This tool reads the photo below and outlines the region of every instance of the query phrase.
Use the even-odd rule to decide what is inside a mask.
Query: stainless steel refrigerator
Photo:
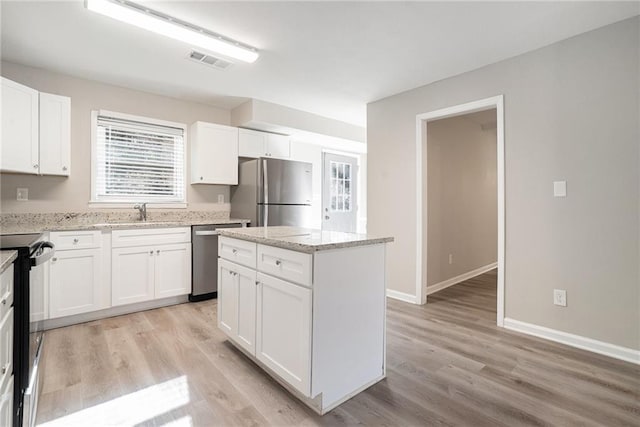
[[[303,162],[268,158],[259,158],[244,162],[239,165],[239,184],[231,188],[231,216],[235,218],[244,218],[252,220],[250,226],[289,226],[310,227],[312,211],[311,205],[312,195],[312,164]]]

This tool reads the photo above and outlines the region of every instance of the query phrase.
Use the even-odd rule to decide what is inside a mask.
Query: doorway
[[[416,147],[417,151],[417,221],[416,225],[418,233],[416,253],[417,259],[416,286],[417,300],[423,304],[427,302],[429,264],[426,257],[429,252],[428,240],[429,226],[429,186],[425,184],[428,173],[429,158],[427,148],[428,128],[429,124],[441,119],[451,118],[494,109],[495,115],[496,150],[495,157],[495,188],[497,192],[495,196],[497,208],[497,263],[493,265],[484,265],[484,269],[497,267],[497,294],[496,309],[497,317],[496,322],[499,327],[504,325],[504,283],[505,231],[504,190],[505,186],[504,161],[504,118],[503,95],[498,96],[418,115],[416,119],[417,131]],[[455,258],[447,252],[443,261],[447,265],[453,264]],[[466,275],[481,274],[481,267],[475,271],[468,271]],[[464,274],[450,280],[464,279]],[[445,279],[441,286],[446,287],[447,283]]]
[[[328,231],[337,231],[355,233],[357,229],[358,215],[357,203],[358,199],[358,158],[334,153],[326,152],[323,155],[322,213],[322,229]]]

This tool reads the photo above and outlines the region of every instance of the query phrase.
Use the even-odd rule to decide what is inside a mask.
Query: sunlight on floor
[[[177,378],[119,397],[103,403],[50,421],[39,425],[43,427],[96,426],[132,426],[153,419],[187,404],[190,400],[187,377],[182,376]],[[192,422],[188,415],[164,425],[177,426],[191,426]]]

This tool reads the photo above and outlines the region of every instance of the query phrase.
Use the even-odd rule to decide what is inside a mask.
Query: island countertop
[[[4,271],[8,269],[10,265],[14,262],[17,257],[18,252],[15,250],[3,250],[1,251],[0,252],[0,273],[4,273]]]
[[[220,235],[300,252],[309,253],[320,251],[393,242],[394,237],[381,237],[365,234],[349,233],[285,226],[271,226],[269,227],[255,227],[218,230]]]

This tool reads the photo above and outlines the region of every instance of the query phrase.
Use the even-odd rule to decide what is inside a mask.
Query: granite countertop
[[[13,263],[17,257],[18,253],[16,250],[0,250],[0,274],[5,272],[9,267]]]
[[[226,229],[219,230],[220,235],[301,252],[310,253],[318,251],[393,242],[394,237],[379,237],[366,234],[347,233],[294,227],[280,226],[276,227],[261,227]]]
[[[206,213],[190,212],[191,213],[166,215],[158,214],[150,215],[149,220],[144,222],[137,219],[137,215],[132,216],[120,214],[88,213],[27,214],[12,214],[11,218],[3,218],[0,229],[0,235],[39,233],[47,231],[94,230],[106,230],[140,228],[155,228],[178,227],[197,225],[217,225],[237,223],[247,224],[251,221],[244,219],[236,219],[214,215]]]

